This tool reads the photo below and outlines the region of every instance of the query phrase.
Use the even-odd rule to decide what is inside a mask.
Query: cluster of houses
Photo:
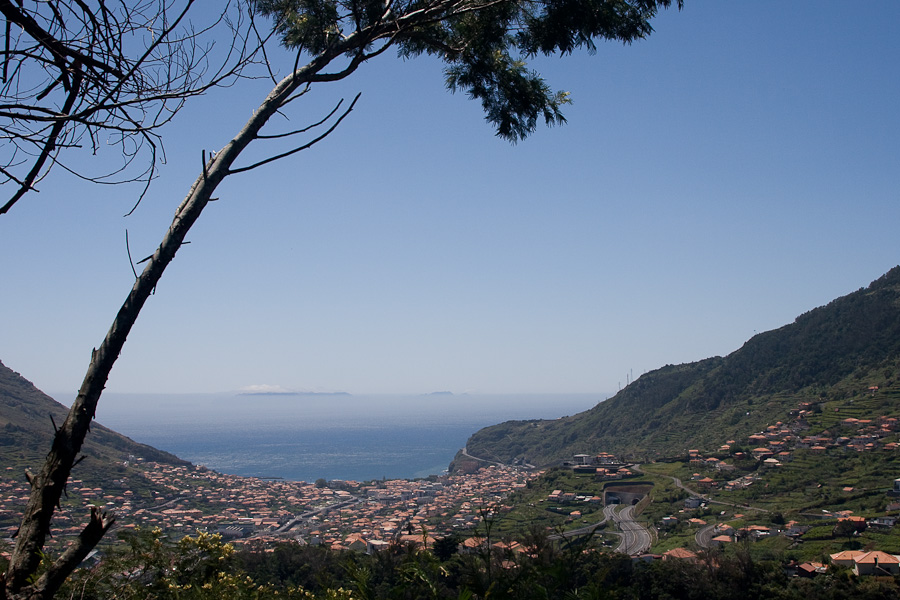
[[[808,419],[816,410],[811,403],[803,402],[791,413],[794,418],[788,423],[779,422],[749,436],[739,449],[736,440],[729,440],[720,446],[715,456],[706,456],[698,449],[687,450],[688,463],[697,470],[692,477],[692,486],[698,491],[684,501],[685,510],[699,508],[704,501],[703,493],[713,490],[735,490],[747,488],[765,477],[767,469],[777,468],[792,460],[797,449],[806,449],[812,454],[828,452],[833,449],[860,452],[897,450],[897,442],[884,440],[896,436],[900,422],[894,417],[882,416],[872,419],[844,418],[817,435],[803,435],[809,427]],[[720,546],[741,539],[756,540],[775,535],[798,539],[809,530],[807,526],[793,520],[779,529],[762,525],[747,525],[736,529],[726,522],[710,527],[703,519],[692,517],[685,520],[690,527],[705,528],[702,547]],[[857,574],[884,573],[898,573],[900,561],[882,551],[840,553],[832,557],[833,564],[849,566]],[[616,478],[620,470],[630,474],[625,466],[618,463],[611,454],[597,455],[575,455],[572,468],[577,471],[596,470],[599,479]],[[875,527],[890,530],[898,518],[885,516],[867,520],[847,512],[823,513],[822,517],[843,520],[858,520],[858,528]],[[759,462],[759,467],[752,473],[731,478],[727,476],[737,469],[731,460],[752,459]],[[557,490],[548,499],[563,504],[585,499]],[[655,558],[674,558],[691,559],[697,556],[689,550],[680,548]],[[813,575],[825,568],[811,563],[798,566],[798,575]],[[680,521],[674,516],[667,516],[659,523],[661,529],[675,527]],[[889,495],[900,496],[900,479],[896,479]],[[900,511],[900,503],[887,508]],[[741,519],[744,515],[734,515],[734,519]],[[844,492],[852,492],[853,488],[845,488]],[[876,394],[877,387],[869,392]]]
[[[536,477],[535,473],[506,467],[492,466],[473,473],[441,477],[436,481],[394,480],[359,486],[354,492],[361,501],[337,510],[327,510],[304,519],[288,532],[295,539],[328,546],[336,550],[362,550],[364,544],[369,553],[396,543],[429,547],[435,538],[474,528],[485,518],[494,516],[495,511],[509,511],[511,507],[503,504],[503,499],[510,493],[525,487],[529,479]],[[266,537],[257,535],[257,539]]]
[[[580,502],[587,502],[593,504],[603,504],[603,498],[599,496],[580,495],[570,492],[564,492],[561,490],[554,490],[548,495],[547,500],[551,502],[555,502],[559,504],[572,504]]]
[[[335,548],[372,552],[392,543],[431,544],[436,537],[475,527],[492,510],[509,510],[502,500],[540,473],[509,467],[494,466],[469,473],[417,481],[335,482],[326,485],[225,475],[199,467],[167,465],[140,461],[130,457],[129,463],[153,486],[152,497],[133,493],[126,478],[111,482],[110,489],[92,487],[79,480],[70,481],[67,490],[71,499],[54,515],[54,540],[61,543],[82,530],[86,507],[99,506],[116,513],[119,527],[159,527],[176,537],[203,531],[216,532],[231,540],[252,539],[257,543],[291,538]],[[807,448],[812,454],[839,447],[860,452],[897,449],[896,442],[881,443],[883,438],[898,431],[898,419],[887,416],[870,419],[845,418],[833,429],[814,436],[801,435],[813,410],[811,403],[800,403],[789,424],[779,422],[747,438],[752,450],[732,453],[736,440],[728,440],[717,452],[736,458],[751,456],[765,467],[776,467],[792,459],[796,448]],[[735,467],[719,457],[704,457],[699,450],[689,450],[689,463],[698,469],[691,480],[702,490],[746,488],[759,480],[759,472],[724,481]],[[0,526],[12,536],[30,489],[24,478],[8,469],[0,474]],[[850,551],[832,555],[832,563],[849,567],[859,574],[900,572],[900,559],[887,553]],[[591,473],[598,480],[614,480],[634,474],[611,453],[575,455],[569,464],[576,472]],[[779,531],[755,524],[736,529],[723,522],[713,528],[710,545],[725,544],[744,537],[756,539],[776,534],[799,537],[806,529],[794,521]],[[554,490],[547,499],[558,504],[603,503],[602,498]],[[675,549],[658,558],[692,559],[691,550]],[[867,524],[874,527],[893,527],[894,517],[880,517]],[[798,574],[815,574],[820,567],[810,562],[798,567]],[[478,538],[470,538],[460,551],[472,551],[481,547]],[[684,502],[687,509],[699,507],[703,499],[693,495]],[[675,517],[663,518],[663,529],[679,522]],[[703,519],[691,518],[690,526],[705,527]],[[894,482],[894,495],[900,496],[900,478]]]
[[[802,402],[791,413],[793,419],[788,423],[779,422],[749,436],[746,444],[753,449],[736,451],[737,440],[728,440],[717,449],[717,456],[728,455],[732,459],[751,458],[761,463],[761,473],[768,468],[776,468],[792,460],[797,449],[806,449],[813,454],[823,454],[832,449],[840,448],[846,451],[867,452],[879,450],[895,451],[899,448],[896,441],[883,442],[884,438],[895,435],[900,429],[900,420],[894,417],[882,416],[872,419],[860,419],[849,417],[838,422],[833,428],[814,435],[802,435],[803,431],[809,428],[808,419],[815,411],[811,402]],[[731,479],[695,473],[692,479],[702,490],[717,489],[729,491],[747,488],[761,478],[756,473]],[[689,464],[701,471],[727,474],[735,469],[734,465],[718,457],[705,457],[698,449],[690,449],[688,453]],[[877,388],[869,392],[875,394]]]
[[[616,480],[633,475],[633,472],[629,469],[627,465],[619,461],[617,457],[609,453],[602,452],[594,455],[584,454],[580,454],[574,455],[572,462],[566,461],[562,465],[571,467],[575,473],[588,474],[594,475],[598,481],[611,480]]]
[[[768,468],[776,468],[793,459],[795,449],[807,449],[813,454],[824,453],[833,448],[842,448],[848,451],[865,452],[877,450],[896,451],[899,445],[894,441],[882,443],[883,439],[900,431],[900,419],[883,415],[873,419],[859,419],[851,417],[842,420],[830,431],[824,431],[816,435],[803,435],[802,431],[809,428],[808,419],[815,410],[811,402],[802,402],[790,413],[794,418],[788,423],[779,422],[749,436],[747,442],[751,450],[737,450],[737,440],[728,440],[717,449],[716,456],[706,456],[698,449],[688,449],[688,463],[699,470],[691,479],[702,490],[720,489],[727,491],[745,489],[761,479],[756,473],[728,479],[727,475],[736,469],[727,459],[738,459],[751,458],[761,463],[761,473]],[[564,464],[572,467],[575,472],[594,474],[598,480],[614,480],[633,475],[631,471],[613,455],[608,453],[600,453],[595,455],[583,454],[575,455],[572,461]],[[870,393],[878,392],[876,387]]]
[[[809,526],[802,525],[796,521],[790,521],[785,524],[783,530],[761,525],[751,524],[736,528],[727,523],[719,523],[713,526],[711,531],[710,546],[720,546],[743,539],[757,540],[775,535],[781,535],[791,538],[797,538],[809,530]],[[660,520],[660,528],[665,529],[673,527],[678,524],[679,520],[671,515]],[[694,517],[686,520],[690,527],[707,527],[707,521]],[[734,515],[734,519],[739,520],[746,516],[738,513]]]
[[[131,460],[134,470],[154,485],[151,499],[125,488],[128,482],[117,479],[115,489],[92,487],[77,479],[68,482],[69,499],[54,516],[53,542],[63,544],[81,531],[89,506],[100,506],[117,514],[117,528],[160,527],[172,538],[208,531],[236,541],[252,540],[256,543],[292,539],[344,549],[375,549],[393,542],[427,544],[437,536],[475,527],[490,511],[510,509],[501,503],[508,494],[524,487],[537,473],[511,468],[493,466],[468,475],[449,475],[429,480],[390,480],[365,483],[346,481],[317,485],[312,483],[250,478],[222,474],[199,467],[170,465]],[[20,474],[9,470],[0,473],[0,518],[7,537],[12,537],[31,488]]]
[[[776,535],[798,539],[811,528],[807,525],[802,525],[796,521],[789,521],[780,529],[759,525],[746,525],[737,529],[728,523],[718,523],[709,530],[707,548],[718,547],[744,539],[757,540]],[[892,555],[876,550],[850,550],[829,555],[831,564],[849,567],[856,575],[900,575],[900,556]],[[836,523],[849,522],[857,532],[870,528],[888,531],[894,527],[900,518],[891,516],[881,516],[869,519],[852,515],[852,511],[840,511],[832,513],[824,513],[823,517],[836,519]],[[827,565],[813,562],[793,563],[787,566],[792,575],[810,577],[827,571]],[[658,557],[663,559],[672,558],[696,560],[698,554],[683,548],[679,548]],[[674,515],[661,518],[660,529],[672,528],[680,522]],[[707,528],[707,522],[702,519],[694,517],[686,520],[690,527]],[[739,520],[745,517],[741,514],[735,514],[733,518]]]
[[[792,457],[791,449],[807,449],[814,454],[823,454],[832,448],[843,448],[859,452],[866,452],[880,449],[892,451],[897,449],[897,442],[880,443],[883,438],[898,431],[898,419],[881,415],[875,419],[860,419],[849,417],[840,421],[833,432],[826,430],[817,435],[803,436],[797,432],[808,427],[806,420],[810,409],[801,408],[797,413],[796,419],[788,427],[780,422],[768,427],[765,432],[759,432],[749,436],[748,440],[751,445],[760,445],[749,452],[758,460],[789,461]],[[804,401],[800,407],[810,405]]]

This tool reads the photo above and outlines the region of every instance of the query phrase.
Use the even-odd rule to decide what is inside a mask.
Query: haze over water
[[[557,418],[586,410],[606,398],[607,394],[462,395],[436,394],[417,396],[365,395],[254,395],[214,394],[166,395],[109,393],[101,399],[97,421],[137,441],[171,452],[186,460],[229,474],[311,481],[321,478],[365,481],[383,478],[412,478],[442,473],[472,433],[483,427],[508,420]]]

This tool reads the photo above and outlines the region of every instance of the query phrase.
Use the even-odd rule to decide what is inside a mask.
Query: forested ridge
[[[730,355],[679,365],[668,365],[645,374],[612,397],[584,413],[556,420],[513,421],[486,428],[474,434],[466,444],[469,454],[506,463],[520,458],[540,466],[578,453],[611,452],[638,459],[680,455],[688,448],[714,449],[728,438],[745,436],[786,416],[802,400],[817,401],[865,391],[868,387],[893,383],[900,363],[900,267],[896,267],[870,285],[797,317],[793,323],[755,336]]]

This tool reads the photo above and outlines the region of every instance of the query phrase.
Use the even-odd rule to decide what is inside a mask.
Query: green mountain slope
[[[479,430],[467,443],[467,451],[472,456],[504,462],[519,460],[541,465],[582,453],[608,452],[640,459],[679,455],[691,447],[711,451],[728,439],[739,438],[779,420],[784,420],[800,401],[847,400],[864,397],[872,385],[886,391],[898,387],[896,381],[900,368],[900,267],[896,267],[871,285],[799,316],[792,324],[753,337],[732,354],[683,365],[669,365],[646,374],[608,400],[581,414],[552,421],[514,421]],[[882,412],[900,416],[900,406],[879,406]]]
[[[64,422],[68,409],[39,390],[30,382],[0,362],[0,459],[3,465],[19,472],[24,468],[39,469],[52,441],[53,421],[58,425]],[[94,423],[82,451],[85,458],[75,469],[82,476],[94,474],[102,478],[101,468],[111,463],[121,462],[131,455],[150,461],[172,464],[189,464],[176,456],[136,442],[101,425]]]

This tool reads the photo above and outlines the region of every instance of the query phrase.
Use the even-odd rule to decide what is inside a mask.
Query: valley
[[[790,326],[755,336],[734,354],[684,365],[669,365],[639,377],[615,396],[582,413],[553,420],[510,421],[474,433],[444,474],[418,479],[301,482],[225,475],[184,461],[100,428],[67,486],[67,493],[54,519],[50,550],[62,551],[93,508],[117,514],[113,533],[101,543],[100,551],[117,553],[117,540],[150,534],[171,544],[194,539],[216,539],[247,552],[274,552],[286,545],[368,556],[404,547],[451,555],[472,555],[528,561],[544,546],[556,551],[626,555],[639,563],[676,560],[697,564],[747,559],[811,577],[840,564],[862,575],[870,572],[869,559],[890,570],[900,547],[900,411],[900,269],[894,269],[868,287],[801,316]],[[45,421],[64,418],[64,409],[5,367],[0,369],[4,470],[0,474],[0,522],[8,549],[29,490],[26,469],[35,468],[50,437]]]

